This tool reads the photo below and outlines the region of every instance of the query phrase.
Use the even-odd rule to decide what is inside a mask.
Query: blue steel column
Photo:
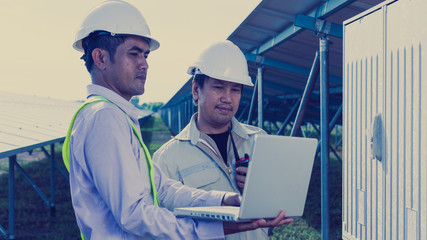
[[[51,170],[50,177],[51,184],[50,185],[50,216],[53,217],[55,216],[55,151],[54,147],[55,145],[54,143],[50,145],[51,150],[50,157]]]
[[[297,136],[307,107],[312,93],[319,73],[319,51],[316,51],[315,58],[313,62],[312,66],[302,98],[299,109],[298,110],[292,130],[290,135],[293,136]]]
[[[255,82],[252,96],[250,106],[247,120],[247,124],[252,125],[251,122],[252,115],[254,103],[257,90],[258,83],[258,79],[256,78]]]
[[[321,101],[321,232],[322,240],[329,240],[329,211],[328,180],[329,158],[329,124],[328,117],[329,103],[328,98],[329,86],[329,81],[328,77],[329,73],[328,69],[329,65],[328,48],[329,40],[326,36],[322,36],[319,41],[320,51],[320,61]]]
[[[15,231],[15,176],[14,172],[15,173],[14,169],[16,160],[17,159],[16,155],[9,157],[9,180],[8,178],[9,184],[9,239],[15,239],[14,235]]]
[[[262,73],[263,67],[260,63],[258,66],[257,75],[258,97],[258,127],[263,129],[263,88]]]
[[[179,102],[177,106],[176,105],[177,111],[178,125],[178,129],[177,133],[181,132],[182,128],[182,124],[181,109],[181,105]]]

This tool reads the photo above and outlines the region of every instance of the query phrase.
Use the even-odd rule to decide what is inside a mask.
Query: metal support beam
[[[338,108],[329,125],[329,132],[331,132],[335,126],[338,120],[342,113],[342,111],[343,105],[341,104],[339,108]]]
[[[0,224],[0,239],[6,239],[7,237],[7,232]]]
[[[342,164],[342,159],[341,158],[332,146],[329,146],[329,147],[332,152],[337,158]]]
[[[263,65],[294,73],[309,77],[310,73],[310,69],[292,64],[265,57],[264,57],[263,61]],[[332,75],[330,75],[329,78],[330,82],[335,84],[342,85],[342,78],[338,76]],[[245,53],[245,57],[247,61],[249,61],[256,62],[257,60],[257,55],[256,55],[252,53]]]
[[[240,114],[237,118],[238,121],[240,122],[243,117],[244,114],[248,109],[250,105],[248,104],[246,104],[242,110]]]
[[[267,99],[265,103],[262,108],[262,109],[266,109],[267,107],[270,103],[269,99],[268,101]],[[258,117],[254,124],[255,125],[257,125],[259,121],[259,119]]]
[[[65,178],[68,183],[69,181],[69,174],[64,172],[54,160],[55,158],[55,154],[56,153],[52,152],[52,145],[54,150],[54,144],[52,144],[51,147],[51,151],[50,155],[49,152],[43,147],[41,148],[44,153],[48,156],[51,162],[51,167],[53,164],[53,167],[57,169],[61,175]],[[52,176],[55,176],[51,174],[51,182],[52,180]],[[53,199],[51,202],[54,203]],[[51,190],[52,192],[52,187]],[[53,158],[53,162],[52,160]]]
[[[15,165],[18,171],[21,173],[24,178],[37,193],[42,199],[47,206],[50,206],[50,203],[47,197],[46,196],[35,183],[28,175],[22,167],[15,161]]]
[[[307,122],[306,127],[306,132],[308,130],[309,126],[312,126],[312,123],[311,122]],[[313,132],[310,128],[309,135],[306,137],[310,138],[313,133]]]
[[[50,215],[51,217],[55,217],[56,210],[55,209],[55,148],[54,150],[55,144],[51,144],[50,146],[50,150],[51,150],[49,158],[50,160],[50,196]]]
[[[291,110],[284,121],[283,122],[281,128],[276,132],[276,136],[277,135],[283,134],[282,133],[286,127],[291,117],[297,108],[299,104],[301,99],[298,99],[294,106],[293,106]]]
[[[295,20],[294,19],[294,16],[292,14],[284,13],[280,11],[277,11],[273,9],[260,8],[262,9],[255,9],[254,12],[261,12],[270,16],[273,16],[284,19],[291,21]]]
[[[294,124],[292,121],[290,122],[289,123],[289,124],[291,128],[292,130],[292,128]],[[287,133],[291,134],[290,133],[290,129],[289,131],[286,131],[288,132],[283,135],[287,135],[288,137],[288,134]]]
[[[320,135],[320,131],[318,128],[315,124],[311,123],[311,124],[315,130]],[[319,144],[320,144],[320,143]],[[320,145],[319,145],[320,146]]]
[[[181,132],[182,128],[182,124],[181,119],[182,121],[181,110],[181,105],[177,105],[176,107],[177,111],[178,129],[178,133]]]
[[[303,137],[306,138],[306,135],[302,128],[302,126],[300,126],[300,131]],[[291,132],[291,137],[292,135],[292,130]],[[295,126],[294,124],[293,129]]]
[[[339,118],[339,117],[342,113],[342,104],[337,110],[334,116],[329,124],[329,135],[335,126]],[[321,146],[321,142],[320,141],[317,147],[316,154],[316,156],[319,151]],[[312,124],[315,130],[319,133],[320,133],[319,129],[313,124]]]
[[[328,91],[329,86],[328,71],[329,64],[328,47],[329,41],[326,35],[319,39],[320,53],[320,65],[321,99],[321,236],[322,240],[329,240],[329,193],[328,188],[329,152],[329,128],[328,111],[329,110]]]
[[[313,62],[309,77],[305,88],[299,108],[295,119],[294,125],[291,132],[291,136],[297,136],[308,105],[312,93],[319,73],[319,51],[316,51],[315,58]]]
[[[9,239],[15,239],[15,178],[15,168],[21,173],[24,178],[37,193],[42,199],[46,205],[50,207],[50,216],[53,217],[55,216],[55,206],[54,202],[55,190],[55,184],[54,177],[55,167],[63,175],[65,179],[69,180],[68,174],[65,174],[63,170],[58,166],[55,160],[55,144],[54,142],[50,144],[50,154],[43,145],[41,148],[46,155],[49,158],[51,167],[50,172],[50,201],[49,199],[28,175],[25,171],[19,164],[17,161],[17,155],[9,156],[9,177],[8,181],[9,189],[9,194],[8,198],[9,202],[9,229],[8,233],[0,224],[0,237],[1,239],[5,237]]]
[[[298,33],[303,30],[303,28],[292,25],[274,37],[270,39],[262,44],[257,48],[252,51],[253,54],[262,54],[266,52],[277,45],[289,39]],[[323,19],[342,8],[356,1],[357,0],[329,0],[324,3],[318,8],[306,15],[308,16]]]
[[[274,35],[277,35],[277,32],[275,31],[269,30],[264,28],[248,25],[244,25],[240,26],[240,27],[247,30],[258,32],[262,32],[261,33],[271,36],[270,37],[276,36]],[[239,41],[241,40],[240,38]]]
[[[295,18],[295,23],[294,21],[295,26],[300,27],[307,29],[312,30],[318,33],[325,33],[325,34],[334,36],[342,39],[343,37],[343,26],[341,25],[330,22],[327,22],[323,20],[317,18],[304,15],[300,14],[297,14]]]
[[[277,122],[272,122],[275,128],[278,129],[279,129],[278,124],[277,126]]]
[[[46,155],[49,159],[50,163],[50,203],[48,200],[47,203],[50,207],[50,217],[54,217],[55,215],[55,206],[54,202],[55,190],[55,164],[54,159],[55,155],[54,148],[54,143],[50,145],[50,153],[47,151],[45,147],[40,148],[42,149],[42,150]],[[32,180],[28,177],[29,180],[26,180],[31,184],[32,184]],[[34,184],[33,188],[37,190],[37,186]],[[38,192],[40,196],[41,196],[39,192]]]
[[[340,140],[336,142],[335,147],[336,147],[341,144],[342,140],[343,140],[342,135],[341,136]]]
[[[262,129],[263,129],[263,106],[263,85],[262,72],[263,68],[262,63],[262,58],[260,55],[260,61],[258,65],[257,76],[258,95],[258,127]]]
[[[58,164],[54,161],[54,165],[55,167],[59,172],[66,180],[69,184],[69,177],[68,173],[66,173],[60,168]]]
[[[9,235],[9,239],[15,239],[14,235],[15,233],[15,173],[14,168],[16,161],[17,157],[18,156],[14,155],[9,157],[9,180],[8,178],[9,184]]]
[[[247,121],[246,123],[250,125],[251,125],[251,122],[252,114],[255,100],[256,92],[257,94],[258,79],[256,78],[255,82],[251,101],[248,115]]]

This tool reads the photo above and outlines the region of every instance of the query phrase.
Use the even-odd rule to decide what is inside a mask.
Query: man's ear
[[[92,56],[94,63],[94,65],[98,67],[101,70],[105,70],[107,64],[109,60],[109,56],[108,52],[103,49],[99,48],[95,48],[92,52]]]
[[[193,102],[194,106],[197,106],[199,102],[199,90],[200,90],[199,86],[196,82],[196,81],[193,80],[192,90],[191,88],[193,95]]]
[[[200,89],[197,83],[195,83],[197,82],[193,80],[192,83],[192,90],[193,102],[196,103],[197,103],[197,102],[199,98],[199,91]]]

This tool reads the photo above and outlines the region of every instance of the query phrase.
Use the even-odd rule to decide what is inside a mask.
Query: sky
[[[77,29],[91,8],[101,2],[100,0],[75,0],[69,1],[47,0],[2,0],[0,10],[0,29],[1,33],[0,56],[0,91],[10,92],[55,99],[70,100],[83,100],[86,96],[86,85],[90,83],[90,76],[80,58],[82,54],[72,48]],[[190,77],[186,72],[188,67],[195,61],[203,49],[216,41],[227,39],[262,0],[129,0],[127,1],[138,8],[148,23],[152,37],[160,41],[160,48],[150,53],[148,60],[149,68],[145,88],[145,92],[140,98],[140,102],[167,102],[183,85]]]

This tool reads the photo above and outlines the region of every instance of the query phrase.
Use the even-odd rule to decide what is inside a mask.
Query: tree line
[[[136,107],[143,110],[150,110],[154,112],[156,112],[165,104],[162,102],[156,102],[142,103],[138,97],[133,97],[130,102]]]

